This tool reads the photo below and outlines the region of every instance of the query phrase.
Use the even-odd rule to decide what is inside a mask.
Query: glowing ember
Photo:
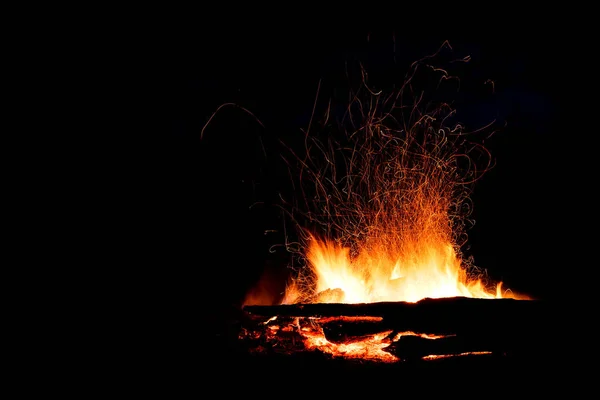
[[[399,358],[384,350],[392,342],[396,342],[403,336],[418,336],[427,339],[435,340],[447,336],[420,334],[409,332],[396,333],[392,338],[388,337],[394,332],[392,330],[381,332],[376,334],[368,335],[360,340],[337,344],[327,340],[322,330],[302,329],[306,340],[306,345],[307,349],[316,349],[335,356],[347,358],[362,358],[360,359],[388,362],[397,362]],[[425,356],[424,360],[434,359],[431,356]],[[482,354],[489,352],[479,352]]]
[[[482,352],[468,352],[456,354],[448,355],[431,355],[423,357],[424,360],[432,360],[443,359],[453,357],[471,356],[478,355],[488,355],[492,354],[492,352],[484,351]]]
[[[305,345],[308,350],[316,349],[332,355],[347,358],[359,358],[369,360],[374,360],[386,362],[395,362],[399,359],[391,354],[382,350],[390,344],[381,341],[391,333],[391,331],[384,332],[377,334],[371,335],[363,340],[350,343],[344,343],[338,344],[328,341],[325,337],[322,331],[306,330],[303,332],[306,339]]]
[[[241,339],[249,339],[257,341],[262,344],[254,347],[254,352],[266,352],[268,347],[277,352],[292,353],[296,350],[300,340],[302,352],[316,350],[334,357],[375,361],[389,363],[397,362],[402,358],[419,358],[423,360],[429,360],[454,356],[491,354],[491,351],[471,351],[457,350],[466,344],[455,345],[459,342],[454,341],[454,347],[448,340],[457,338],[457,334],[428,334],[409,331],[398,332],[393,329],[380,329],[384,318],[378,317],[363,316],[357,317],[342,316],[338,317],[272,317],[260,323],[265,328],[242,332]],[[439,339],[447,340],[443,346],[452,354],[428,354],[426,349],[441,348],[428,346],[426,342],[434,342]],[[345,322],[355,329],[346,330]],[[344,332],[341,337],[335,333]],[[425,353],[419,356],[418,352]]]

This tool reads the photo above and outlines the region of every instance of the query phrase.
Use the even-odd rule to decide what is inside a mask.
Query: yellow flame
[[[316,277],[316,292],[320,293],[330,289],[341,289],[341,296],[333,302],[348,303],[364,303],[382,301],[400,301],[415,302],[425,298],[435,298],[459,296],[485,298],[516,297],[513,293],[504,294],[501,289],[503,283],[499,283],[490,291],[479,278],[470,280],[451,244],[433,241],[422,245],[407,246],[411,254],[398,254],[395,258],[380,246],[368,251],[363,251],[353,260],[350,256],[350,249],[339,246],[334,241],[324,241],[313,238],[308,248],[307,258]],[[285,299],[292,303],[305,296],[298,284],[288,288]],[[324,298],[324,303],[331,298]]]

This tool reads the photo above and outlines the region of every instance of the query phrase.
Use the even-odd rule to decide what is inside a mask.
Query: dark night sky
[[[505,282],[507,286],[541,297],[551,297],[560,292],[556,287],[574,282],[578,274],[560,272],[571,262],[578,232],[575,228],[577,185],[571,179],[577,157],[573,152],[581,145],[564,135],[563,101],[565,61],[555,43],[535,37],[485,38],[480,35],[457,37],[441,35],[418,39],[397,29],[394,50],[392,28],[384,32],[317,29],[311,31],[227,28],[218,33],[192,29],[164,38],[160,80],[167,87],[162,100],[169,118],[167,137],[159,157],[163,167],[157,179],[154,221],[162,245],[155,260],[169,260],[155,270],[159,276],[164,273],[168,291],[192,303],[208,297],[224,303],[236,303],[267,265],[283,268],[288,256],[282,251],[270,255],[268,248],[282,238],[276,235],[264,235],[266,230],[282,230],[281,221],[274,207],[269,206],[283,182],[282,171],[276,167],[277,147],[268,145],[279,138],[290,139],[307,127],[319,79],[325,89],[346,88],[343,73],[344,62],[363,61],[374,77],[398,83],[409,63],[436,50],[447,39],[458,56],[470,55],[469,82],[495,81],[495,96],[482,95],[474,86],[464,88],[463,120],[477,127],[495,116],[508,125],[486,142],[497,164],[477,185],[473,196],[475,225],[469,232],[470,253],[478,266],[487,269],[491,276]],[[224,108],[206,129],[203,141],[199,133],[217,107],[231,101],[251,111],[264,126],[236,107]],[[268,157],[261,155],[259,138],[267,145]],[[255,201],[266,202],[265,206],[249,208]]]

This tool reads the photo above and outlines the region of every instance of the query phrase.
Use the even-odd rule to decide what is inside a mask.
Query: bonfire
[[[278,304],[267,304],[253,290],[248,294],[244,308],[252,320],[241,333],[241,339],[253,341],[259,351],[318,351],[332,356],[393,362],[413,356],[423,358],[506,352],[515,339],[506,329],[497,329],[500,322],[510,320],[525,323],[539,303],[506,288],[488,277],[484,269],[476,267],[473,259],[463,254],[473,206],[470,199],[474,184],[493,166],[492,157],[480,140],[494,133],[495,123],[470,131],[457,121],[456,111],[449,102],[438,100],[436,96],[416,88],[422,80],[458,87],[458,80],[435,62],[452,52],[449,44],[445,43],[436,53],[412,64],[404,81],[398,89],[388,91],[371,88],[364,69],[359,88],[351,93],[342,118],[333,122],[328,111],[319,125],[305,131],[305,147],[302,152],[291,150],[286,159],[295,180],[297,199],[281,204],[298,227],[300,242],[296,249],[302,260]],[[468,57],[457,60],[454,56],[450,61],[468,62]]]

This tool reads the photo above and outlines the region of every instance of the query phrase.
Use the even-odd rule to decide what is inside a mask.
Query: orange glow
[[[482,351],[480,352],[466,352],[457,354],[443,355],[429,355],[422,358],[424,360],[436,360],[449,358],[467,356],[487,355],[491,355],[492,353],[493,352],[486,351]]]
[[[391,363],[399,361],[397,357],[389,353],[384,350],[390,343],[398,340],[403,336],[419,336],[423,338],[434,340],[448,336],[420,334],[412,332],[406,332],[398,333],[391,339],[388,337],[393,331],[386,331],[375,334],[368,335],[360,340],[337,344],[327,340],[321,329],[315,329],[303,328],[302,332],[305,339],[305,345],[308,350],[317,349],[334,356],[349,359],[359,358],[367,360]],[[427,356],[422,359],[427,360],[435,359],[435,356]],[[479,352],[467,354],[489,354],[489,352]],[[440,355],[439,358],[445,357],[449,357],[452,355]]]
[[[317,349],[321,351],[337,357],[341,357],[351,359],[356,358],[384,362],[395,362],[399,359],[391,354],[382,350],[390,344],[381,341],[392,332],[390,331],[370,335],[362,340],[349,343],[344,343],[338,344],[328,341],[321,330],[309,330],[307,329],[302,331],[305,338],[305,345],[308,350]]]

